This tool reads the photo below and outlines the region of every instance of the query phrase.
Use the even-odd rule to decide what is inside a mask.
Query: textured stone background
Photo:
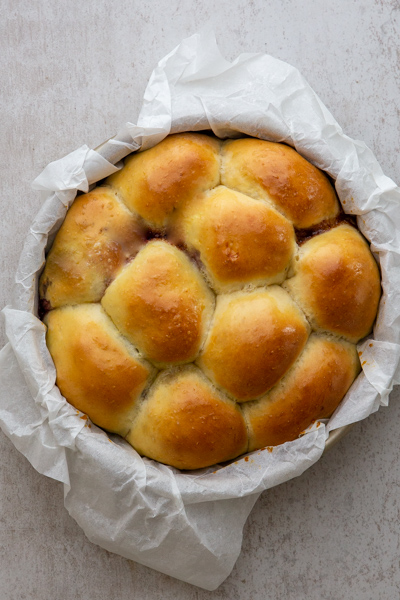
[[[0,0],[0,84],[2,108],[0,121],[1,243],[0,268],[0,306],[7,304],[22,241],[41,202],[39,194],[31,191],[30,183],[46,164],[84,144],[94,147],[114,134],[122,123],[136,118],[147,79],[157,61],[184,38],[205,25],[212,25],[225,58],[232,59],[242,52],[267,52],[298,67],[349,135],[363,140],[373,149],[386,174],[400,183],[399,121],[400,81],[400,5],[398,0],[311,0],[303,3],[292,0],[180,0],[122,0],[118,1]],[[396,600],[400,593],[400,455],[399,448],[400,396],[398,387],[391,396],[391,405],[353,428],[349,435],[301,477],[262,494],[245,527],[243,551],[229,579],[215,592],[206,592],[109,553],[91,544],[63,507],[63,486],[38,474],[0,431],[0,597],[5,600],[211,600],[337,600]],[[1,323],[0,335],[4,344],[4,328]]]

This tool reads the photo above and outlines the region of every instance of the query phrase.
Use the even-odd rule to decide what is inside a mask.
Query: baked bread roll
[[[269,202],[284,214],[293,224],[297,228],[308,228],[322,221],[337,216],[339,212],[339,204],[334,190],[328,179],[323,173],[308,162],[293,149],[285,145],[248,138],[237,140],[229,141],[224,144],[222,155],[221,180],[222,184],[255,198],[264,200]]]
[[[295,250],[295,236],[292,224],[272,207],[223,186],[218,186],[207,193],[200,194],[175,213],[171,220],[170,231],[175,243],[184,244],[190,253],[198,252],[206,278],[217,293],[231,292],[242,288],[246,285],[263,286],[284,281]]]
[[[209,379],[233,397],[239,402],[255,399],[275,385],[292,365],[303,349],[308,338],[309,328],[304,315],[284,290],[276,285],[268,288],[258,288],[251,291],[218,296],[214,318],[203,350],[197,362]]]
[[[100,301],[107,287],[121,267],[133,258],[145,241],[145,231],[137,216],[133,215],[119,199],[111,188],[99,187],[90,193],[78,196],[68,212],[68,216],[58,233],[46,261],[45,269],[40,279],[39,294],[43,304],[48,303],[52,309],[68,304]]]
[[[47,344],[57,369],[57,386],[68,401],[100,427],[123,436],[141,455],[183,470],[192,470],[231,460],[247,452],[292,441],[316,420],[331,417],[361,369],[355,343],[372,331],[381,292],[379,270],[367,243],[350,217],[344,215],[329,178],[287,145],[248,138],[224,141],[207,134],[186,133],[171,135],[150,150],[134,154],[125,161],[125,166],[88,194],[77,196],[48,254],[39,285],[40,311],[47,328]]]
[[[268,446],[275,446],[294,439],[309,426],[312,421],[330,417],[337,406],[337,399],[344,396],[359,371],[359,361],[355,345],[340,339],[333,339],[326,335],[312,334],[300,358],[275,387],[261,398],[243,405],[243,411],[249,430],[249,451]]]
[[[343,224],[310,239],[302,245],[294,269],[295,275],[283,284],[295,300],[302,308],[316,331],[325,330],[346,338],[355,343],[370,332],[375,319],[381,291],[378,268],[366,242],[359,232],[349,225]]]
[[[177,136],[171,136],[167,138],[160,144],[146,152],[134,154],[126,159],[124,169],[108,178],[108,182],[124,199],[128,208],[134,213],[139,215],[152,227],[161,228],[167,225],[168,218],[175,209],[190,200],[200,192],[211,189],[220,182],[220,159],[219,152],[220,142],[215,138],[188,133]]]
[[[95,424],[123,436],[128,433],[131,415],[136,403],[156,372],[152,365],[140,357],[136,349],[120,334],[99,304],[69,305],[50,311],[44,319],[48,329],[47,338],[47,345],[57,367],[57,384],[64,395],[76,408],[89,415]]]
[[[148,243],[107,289],[101,302],[104,309],[127,339],[139,349],[153,363],[165,367],[172,364],[190,362],[195,359],[204,340],[214,308],[214,296],[196,268],[183,252],[165,241],[156,240]]]
[[[171,370],[164,370],[153,384],[146,399],[139,407],[127,439],[141,454],[182,469],[196,469],[229,460],[247,451],[248,445],[248,436],[243,414],[236,402],[229,399],[212,386],[202,372],[191,365]]]

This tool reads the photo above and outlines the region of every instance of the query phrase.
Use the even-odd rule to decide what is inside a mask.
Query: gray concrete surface
[[[185,37],[207,24],[213,27],[223,54],[230,60],[242,52],[267,52],[298,67],[349,135],[363,140],[373,149],[386,174],[400,183],[399,120],[400,92],[400,3],[396,0],[350,0],[297,2],[293,0],[218,0],[123,0],[113,3],[105,1],[1,0],[0,43],[1,110],[0,127],[0,214],[1,242],[0,265],[0,306],[7,304],[21,245],[32,218],[42,202],[39,194],[31,191],[30,183],[47,163],[86,143],[92,148],[113,135],[123,122],[136,119],[146,82],[156,62]],[[245,527],[243,549],[232,574],[216,592],[206,592],[109,553],[91,544],[63,507],[63,486],[38,474],[0,432],[0,598],[6,600],[209,600],[342,600],[394,600],[400,597],[400,557],[399,553],[400,513],[400,388],[393,392],[390,406],[354,427],[350,434],[301,477],[262,494]],[[1,322],[0,336],[4,344],[4,328]]]

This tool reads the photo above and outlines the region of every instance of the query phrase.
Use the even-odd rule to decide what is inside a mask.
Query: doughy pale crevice
[[[155,376],[154,376],[149,384],[145,388],[142,392],[139,397],[136,401],[131,412],[129,420],[126,424],[130,426],[127,432],[124,436],[123,435],[124,439],[128,438],[133,426],[134,422],[138,415],[141,410],[142,406],[147,402],[150,389],[154,383],[158,375],[164,372],[161,370],[156,372]]]
[[[201,259],[200,253],[194,248],[192,253],[185,243],[184,248],[180,248],[186,255],[198,271],[205,283],[210,289],[214,297],[214,302],[219,294],[215,289],[206,267]],[[215,301],[214,304],[215,307]]]
[[[154,380],[158,372],[158,370],[154,363],[144,356],[142,352],[128,339],[124,335],[118,328],[115,324],[110,316],[100,303],[84,303],[87,304],[91,304],[100,306],[102,312],[107,319],[110,323],[115,331],[115,337],[121,341],[125,346],[127,350],[132,357],[137,359],[139,358],[142,362],[147,363],[152,367],[153,374],[150,377],[151,381]],[[148,387],[149,383],[146,383],[145,389]]]
[[[250,439],[252,432],[252,430],[250,422],[247,415],[247,411],[243,410],[243,407],[239,402],[238,405],[241,411],[245,425],[246,425],[248,443],[247,444],[247,448],[246,452],[249,452],[250,443]],[[253,400],[255,401],[250,401],[253,402],[257,402],[257,400]],[[237,457],[240,458],[242,457]]]
[[[209,376],[197,363],[195,360],[194,362],[186,365],[182,365],[182,367],[188,367],[191,365],[200,372],[202,377],[208,382],[213,389],[215,389],[220,396],[227,401],[232,404],[233,403],[242,413],[241,406],[242,403],[238,402],[236,398],[212,379]]]
[[[118,332],[121,339],[124,342],[128,349],[133,350],[137,357],[144,361],[148,363],[158,372],[159,368],[146,356],[143,353],[139,348],[135,345],[120,331],[110,315],[109,315],[100,302],[94,304],[100,304],[102,310],[111,322],[113,326]]]
[[[235,403],[239,408],[242,403],[237,400],[236,397],[227,390],[221,386],[212,378],[210,376],[207,371],[202,368],[197,362],[198,358],[202,355],[200,353],[193,364],[203,375],[207,380],[219,393]]]
[[[242,407],[242,404],[238,402],[235,399],[235,403],[241,414],[246,427],[247,437],[247,446],[245,452],[242,454],[246,454],[249,450],[250,440],[250,428],[249,424]],[[235,458],[228,462],[232,462],[244,455],[240,455],[240,456]]]
[[[295,296],[291,293],[290,288],[288,289],[285,284],[286,284],[287,278],[281,285],[281,286],[290,297],[293,302],[302,313],[304,316],[308,324],[311,331],[314,331],[314,327],[313,322],[311,318],[306,312],[304,308],[300,305]]]
[[[137,212],[130,209],[125,202],[124,199],[123,195],[113,186],[109,183],[105,182],[106,183],[102,183],[101,187],[104,187],[110,189],[113,193],[120,206],[125,210],[132,216],[136,218],[141,222],[144,224],[145,222],[144,220]]]
[[[248,197],[253,200],[261,203],[276,211],[294,226],[292,220],[284,213],[280,207],[273,203],[273,202],[268,195],[265,198],[260,195],[253,195],[240,189],[235,186],[231,185],[227,186],[226,184],[220,184],[228,189],[236,192]]]
[[[297,269],[297,264],[300,259],[299,253],[301,248],[298,244],[297,241],[295,245],[295,250],[293,254],[287,270],[287,275],[285,279],[282,283],[282,288],[284,283],[296,275]]]
[[[340,335],[323,328],[316,326],[315,321],[311,315],[307,313],[305,308],[298,302],[296,298],[291,292],[290,288],[287,288],[285,284],[287,280],[280,286],[288,293],[291,298],[293,302],[299,309],[303,314],[309,325],[311,333],[329,336],[333,341],[343,341],[354,345],[355,346],[363,341],[361,339],[355,343],[350,339],[343,335]]]
[[[106,187],[114,193],[116,198],[118,202],[131,216],[135,217],[142,226],[144,233],[149,230],[159,230],[159,228],[149,221],[145,220],[137,211],[130,209],[125,201],[124,196],[116,187],[109,183],[104,183],[101,187]],[[151,240],[144,239],[144,244]],[[173,212],[177,209],[174,208],[172,212]]]
[[[212,313],[209,318],[208,321],[207,325],[204,329],[203,335],[202,336],[202,340],[197,354],[195,358],[192,362],[194,364],[203,351],[205,344],[207,340],[213,324],[215,316],[215,311],[216,307],[217,297],[213,290],[212,291],[214,296],[214,300]]]
[[[317,331],[323,332],[326,331],[322,329],[320,330],[315,328],[315,324],[314,320],[310,314],[308,314],[304,307],[299,303],[297,297],[292,293],[291,288],[287,286],[287,281],[291,279],[297,275],[297,264],[300,260],[302,255],[302,247],[297,244],[296,243],[297,249],[293,257],[292,264],[292,271],[290,274],[280,286],[288,293],[294,303],[304,315],[307,321],[312,332]]]

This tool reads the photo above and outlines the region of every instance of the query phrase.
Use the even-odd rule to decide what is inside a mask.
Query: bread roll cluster
[[[76,198],[48,254],[39,285],[41,312],[47,327],[47,344],[57,369],[57,384],[67,400],[100,427],[123,436],[140,454],[180,469],[196,469],[228,461],[246,452],[291,441],[300,435],[313,421],[331,416],[360,370],[355,343],[371,331],[380,298],[380,275],[368,244],[342,210],[328,177],[288,146],[251,138],[223,141],[206,134],[185,133],[170,136],[150,150],[130,155],[122,169],[89,192]]]

